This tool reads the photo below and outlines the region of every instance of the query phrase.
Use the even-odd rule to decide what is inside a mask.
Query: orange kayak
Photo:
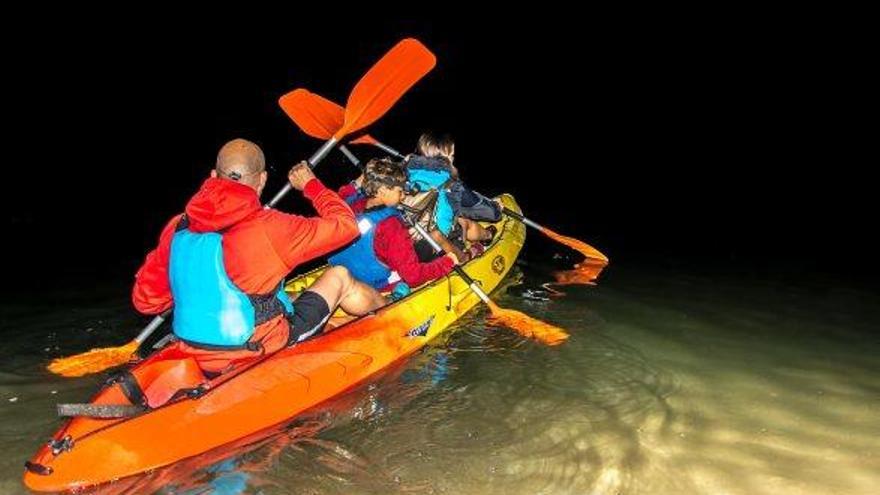
[[[418,351],[481,301],[459,276],[453,274],[420,287],[405,298],[380,309],[376,313],[348,321],[325,335],[290,347],[211,380],[204,379],[200,372],[170,350],[160,350],[129,370],[152,399],[164,397],[161,403],[121,418],[73,417],[26,464],[24,483],[31,491],[48,492],[72,490],[111,482],[150,471],[228,445],[282,423],[370,379],[402,359]],[[483,254],[464,265],[465,271],[489,292],[498,286],[514,263],[525,240],[525,225],[506,217],[496,224],[499,234]],[[132,406],[119,383],[105,386],[89,403],[106,406]],[[293,279],[285,287],[291,294],[303,290],[319,276],[322,268]],[[506,207],[518,212],[518,205],[510,195],[501,196]]]

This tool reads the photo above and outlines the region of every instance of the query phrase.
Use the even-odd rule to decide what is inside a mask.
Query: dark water
[[[681,272],[613,267],[598,287],[566,287],[566,295],[549,301],[524,301],[517,287],[494,293],[500,303],[568,328],[573,337],[561,347],[544,347],[503,329],[485,328],[483,308],[468,315],[444,341],[438,342],[377,381],[219,463],[216,456],[208,468],[183,467],[168,475],[174,481],[157,489],[164,494],[470,493],[527,494],[874,494],[880,484],[880,296],[832,283],[797,284],[758,277],[690,275]],[[54,403],[86,400],[101,378],[59,379],[42,370],[50,357],[129,340],[143,320],[130,311],[123,286],[107,286],[21,304],[7,301],[2,307],[0,381],[0,493],[22,493],[22,463],[55,430]],[[523,266],[526,284],[536,285],[548,276],[543,267]],[[147,491],[146,483],[129,489],[133,494]]]

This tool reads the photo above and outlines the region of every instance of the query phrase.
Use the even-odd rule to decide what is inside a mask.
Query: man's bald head
[[[245,139],[237,138],[225,143],[218,153],[214,172],[217,176],[246,184],[261,192],[265,179],[263,172],[265,171],[265,158],[263,152],[258,145]]]

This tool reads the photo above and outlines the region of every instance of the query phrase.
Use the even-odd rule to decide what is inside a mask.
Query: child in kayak
[[[392,300],[408,293],[410,288],[449,274],[457,260],[453,253],[426,263],[420,262],[413,247],[411,237],[397,208],[404,196],[407,176],[402,164],[386,159],[373,159],[366,165],[363,176],[353,183],[342,187],[338,194],[349,203],[356,216],[360,238],[328,259],[332,266],[344,266],[359,280],[381,291],[393,291]],[[357,187],[359,183],[363,196],[359,197]]]
[[[494,226],[487,228],[481,226],[478,221],[498,222],[501,218],[501,208],[496,202],[467,188],[459,178],[457,169],[454,164],[455,145],[453,140],[448,137],[438,138],[426,132],[418,140],[417,153],[407,158],[408,179],[422,191],[403,202],[407,205],[423,212],[418,219],[429,231],[435,229],[450,240],[457,249],[464,249],[464,241],[477,242],[481,245],[469,253],[473,256],[483,251],[479,248],[490,244],[496,232]],[[429,259],[434,256],[427,242],[420,239],[415,245],[421,259]]]

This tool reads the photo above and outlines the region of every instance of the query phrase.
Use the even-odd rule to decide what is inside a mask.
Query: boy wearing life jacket
[[[330,265],[346,267],[355,278],[381,291],[393,290],[393,299],[409,293],[409,288],[418,286],[449,273],[457,261],[454,255],[444,256],[427,263],[420,262],[414,250],[411,237],[396,206],[403,200],[407,177],[403,165],[387,159],[373,159],[366,165],[363,176],[359,180],[363,196],[359,196],[356,184],[349,184],[340,188],[339,195],[348,201],[355,213],[360,236],[355,242],[329,258]]]
[[[487,228],[481,226],[478,221],[498,222],[501,218],[501,209],[498,203],[467,188],[458,177],[458,171],[454,164],[455,145],[450,137],[437,138],[427,132],[418,139],[417,153],[407,158],[408,179],[420,190],[419,194],[405,200],[406,205],[420,211],[419,221],[428,231],[435,230],[443,236],[435,236],[435,240],[442,243],[444,237],[452,241],[453,246],[443,246],[448,250],[464,249],[464,240],[481,243],[473,246],[467,255],[474,256],[482,252],[482,247],[490,244],[496,232],[494,226]],[[420,239],[415,245],[421,259],[429,259],[435,256],[426,241]]]

